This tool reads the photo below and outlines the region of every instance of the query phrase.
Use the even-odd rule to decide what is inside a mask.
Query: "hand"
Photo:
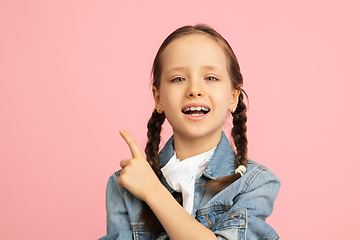
[[[120,134],[124,139],[128,145],[130,149],[132,155],[132,159],[125,159],[120,162],[120,166],[123,168],[117,181],[119,185],[123,186],[135,196],[141,200],[146,201],[146,197],[150,194],[155,193],[158,188],[163,188],[163,186],[149,164],[144,157],[142,153],[134,139],[124,130],[120,130]]]

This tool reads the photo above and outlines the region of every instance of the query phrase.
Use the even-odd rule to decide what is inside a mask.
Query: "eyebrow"
[[[176,68],[172,68],[166,72],[176,71],[180,71],[186,69],[185,67],[174,67]]]
[[[201,69],[210,70],[214,70],[222,72],[223,71],[219,68],[215,66],[207,65],[206,66],[202,66]],[[186,67],[184,67],[178,66],[180,67],[176,67],[172,68],[166,72],[178,71],[181,71],[186,69]]]
[[[201,67],[202,69],[213,70],[221,71],[221,69],[215,66],[209,66],[211,65],[207,66],[203,66]]]

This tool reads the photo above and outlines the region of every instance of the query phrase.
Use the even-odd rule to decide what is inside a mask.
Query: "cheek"
[[[223,88],[225,89],[221,89],[221,91],[218,91],[214,92],[213,97],[214,95],[213,99],[215,103],[223,108],[226,108],[223,110],[227,110],[227,108],[231,105],[229,104],[233,101],[232,96],[232,92],[230,88]]]
[[[160,101],[164,110],[164,111],[168,112],[174,109],[175,101],[176,98],[175,97],[176,93],[170,94],[169,93],[169,92],[164,91],[160,93]]]

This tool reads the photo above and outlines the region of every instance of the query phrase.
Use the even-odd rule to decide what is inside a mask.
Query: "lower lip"
[[[182,113],[186,116],[185,117],[193,121],[199,121],[205,119],[208,114],[209,113],[199,116],[192,116],[188,114]]]

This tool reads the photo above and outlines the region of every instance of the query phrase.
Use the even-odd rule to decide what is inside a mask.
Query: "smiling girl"
[[[245,92],[241,88],[243,81],[238,62],[230,46],[222,36],[210,27],[202,25],[180,27],[166,38],[155,57],[152,71],[153,77],[152,89],[155,102],[155,109],[148,123],[148,142],[145,150],[146,159],[136,143],[126,131],[120,130],[121,135],[129,146],[132,155],[132,159],[125,159],[120,162],[122,169],[111,176],[107,186],[107,236],[100,239],[170,239],[175,240],[208,239],[278,239],[278,234],[264,221],[272,212],[274,202],[279,190],[280,184],[278,179],[269,169],[247,158],[246,117],[246,107],[243,101]],[[173,134],[159,154],[160,133],[165,116],[172,127]],[[233,120],[232,136],[236,149],[235,153],[222,130],[224,121],[231,113]]]

